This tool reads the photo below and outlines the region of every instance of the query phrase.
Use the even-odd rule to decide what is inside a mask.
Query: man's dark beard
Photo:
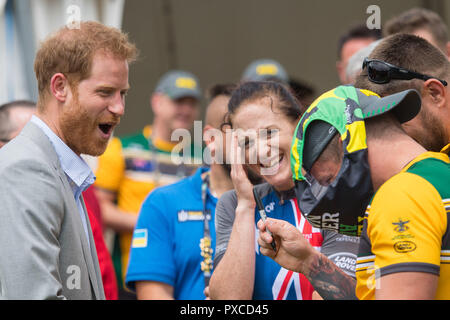
[[[445,131],[442,122],[433,114],[427,110],[424,109],[419,116],[422,118],[422,122],[427,133],[422,135],[417,139],[419,144],[429,151],[439,152],[449,143],[445,136]]]

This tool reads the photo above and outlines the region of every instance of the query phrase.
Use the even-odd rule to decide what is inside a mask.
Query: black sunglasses
[[[401,68],[383,61],[379,60],[365,58],[363,62],[362,68],[363,70],[367,67],[368,74],[367,74],[370,81],[378,84],[382,84],[387,83],[394,79],[403,80],[420,79],[425,81],[431,79],[435,79],[441,82],[445,86],[447,86],[447,82],[443,80],[433,77],[415,72],[407,69]]]

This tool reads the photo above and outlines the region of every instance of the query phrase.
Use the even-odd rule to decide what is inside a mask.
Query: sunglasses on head
[[[389,83],[390,81],[395,79],[402,80],[420,79],[425,81],[431,79],[435,79],[441,82],[445,86],[447,86],[447,82],[438,78],[418,73],[407,69],[401,68],[396,66],[380,60],[372,59],[365,58],[363,62],[362,69],[367,68],[367,74],[370,81],[378,84],[382,84]]]

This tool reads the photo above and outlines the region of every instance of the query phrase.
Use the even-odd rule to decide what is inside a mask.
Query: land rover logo
[[[413,251],[416,249],[416,245],[414,242],[410,241],[399,241],[394,244],[394,248],[396,252],[400,253],[404,253]]]

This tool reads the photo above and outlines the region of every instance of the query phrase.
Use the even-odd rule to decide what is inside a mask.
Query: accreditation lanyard
[[[201,194],[203,205],[202,214],[203,212],[203,226],[204,224],[203,233],[203,237],[200,241],[201,256],[203,257],[203,261],[201,263],[201,270],[203,271],[205,284],[205,289],[209,284],[210,279],[213,265],[212,256],[213,250],[211,247],[211,235],[208,218],[208,214],[211,218],[210,210],[207,210],[206,206],[207,202],[207,191],[209,187],[209,171],[202,179]]]

